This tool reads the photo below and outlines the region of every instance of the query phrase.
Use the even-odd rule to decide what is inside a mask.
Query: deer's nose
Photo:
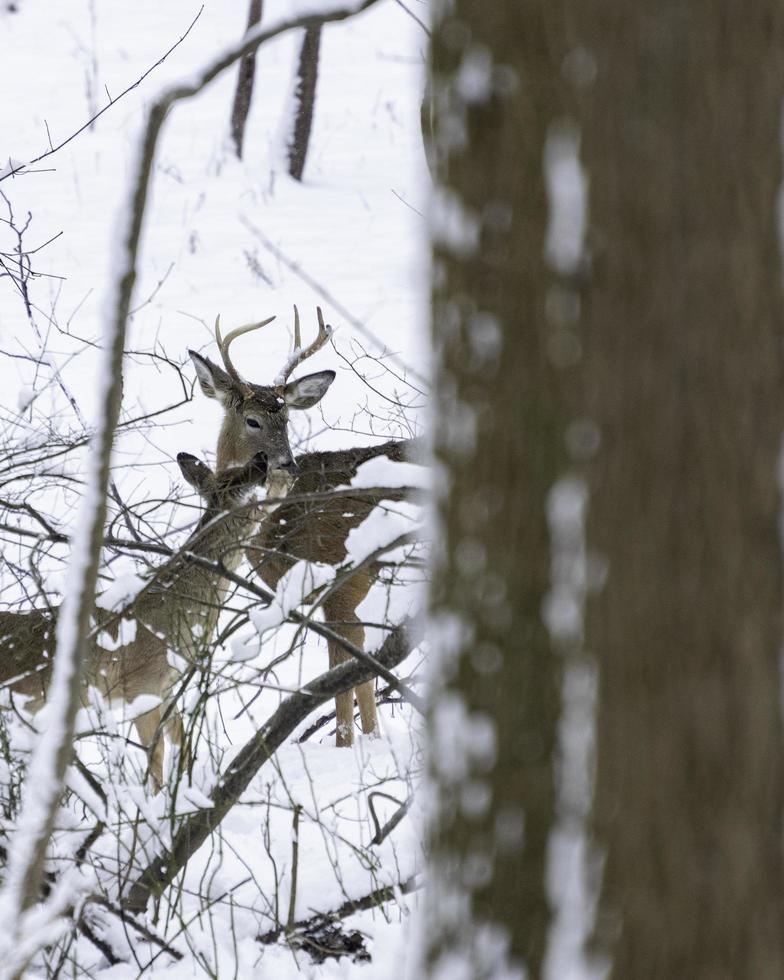
[[[290,474],[294,475],[299,472],[299,468],[293,458],[290,457],[288,460],[284,461],[279,464],[279,469],[283,470]]]

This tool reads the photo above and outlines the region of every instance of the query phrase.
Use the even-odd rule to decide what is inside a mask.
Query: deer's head
[[[223,369],[193,350],[189,350],[203,392],[208,397],[217,399],[223,407],[224,418],[218,444],[217,470],[244,464],[261,451],[266,455],[269,470],[296,471],[288,436],[289,409],[307,409],[318,403],[335,378],[335,371],[320,371],[289,382],[289,376],[298,365],[325,345],[331,335],[331,327],[325,326],[321,310],[317,310],[319,326],[317,338],[306,348],[302,350],[298,312],[295,306],[294,350],[272,385],[258,385],[244,381],[229,357],[229,345],[241,334],[263,327],[276,318],[236,328],[222,339],[218,317],[215,327],[216,338],[223,362]]]
[[[262,452],[255,454],[248,462],[241,466],[233,466],[213,472],[209,467],[195,456],[184,452],[178,454],[177,461],[184,478],[199,494],[205,502],[208,516],[212,516],[216,512],[227,511],[243,504],[252,488],[264,484],[268,473],[267,456]]]

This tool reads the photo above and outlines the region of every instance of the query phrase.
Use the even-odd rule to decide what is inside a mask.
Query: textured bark
[[[478,0],[456,0],[435,30],[432,49],[435,137],[450,226],[464,233],[435,244],[433,312],[435,415],[434,454],[440,486],[431,600],[437,675],[446,688],[435,693],[431,732],[431,769],[437,792],[437,816],[430,843],[433,888],[426,931],[428,974],[449,975],[452,955],[468,961],[467,973],[477,978],[501,975],[488,950],[507,940],[510,960],[538,978],[550,915],[545,887],[545,859],[554,810],[553,758],[556,738],[559,667],[540,613],[549,587],[550,553],[544,500],[563,469],[562,389],[565,379],[549,358],[545,300],[551,281],[544,259],[547,214],[542,154],[549,121],[559,112],[560,86],[557,4],[539,2],[486,4]],[[495,729],[495,764],[479,750],[479,737],[488,723]],[[454,768],[454,752],[465,749],[465,774]],[[476,248],[470,242],[471,222],[478,226]],[[466,139],[454,141],[462,118]]]
[[[256,49],[244,54],[240,61],[231,117],[231,134],[238,158],[242,158],[245,130],[251,104],[254,82],[256,58]],[[249,30],[260,22],[262,13],[262,0],[250,0],[247,29]]]
[[[291,144],[289,148],[289,173],[295,180],[302,181],[312,127],[315,104],[321,36],[323,24],[315,23],[305,29],[302,45],[300,51],[295,94],[296,108]]]
[[[784,976],[780,675],[782,574],[778,470],[784,414],[781,272],[777,223],[784,35],[780,4],[643,1],[633,4],[584,5],[580,41],[596,61],[596,82],[584,95],[584,159],[590,181],[594,257],[585,359],[586,405],[603,438],[591,471],[589,543],[608,560],[607,585],[590,606],[588,638],[601,663],[597,829],[607,857],[597,939],[613,957],[615,980],[771,980]]]

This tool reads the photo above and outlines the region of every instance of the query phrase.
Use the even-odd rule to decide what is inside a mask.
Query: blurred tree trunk
[[[784,405],[783,324],[778,218],[784,12],[770,2],[750,6],[643,1],[635,5],[500,3],[456,0],[436,28],[432,51],[437,147],[441,164],[434,261],[435,461],[441,476],[431,610],[437,669],[445,689],[433,695],[430,765],[436,788],[426,952],[431,974],[459,958],[476,978],[494,973],[482,954],[497,940],[536,979],[555,942],[545,874],[556,827],[555,761],[561,672],[541,616],[549,590],[551,547],[544,515],[548,491],[569,471],[583,474],[590,488],[588,544],[607,571],[603,589],[589,602],[585,637],[600,666],[596,831],[606,861],[594,938],[618,980],[772,980],[784,976],[782,824],[781,626],[782,580],[779,473]],[[543,170],[554,170],[548,151],[553,133],[570,134],[590,182],[590,275],[544,262],[551,249]],[[484,754],[494,738],[495,766]]]
[[[434,457],[439,486],[430,611],[436,674],[430,730],[430,769],[435,788],[435,825],[430,836],[431,894],[426,904],[426,972],[434,976],[498,977],[496,954],[539,977],[550,917],[545,884],[546,853],[555,807],[553,767],[559,706],[559,664],[541,616],[550,585],[550,544],[546,519],[546,496],[564,471],[563,414],[565,374],[550,357],[545,298],[553,281],[544,259],[548,211],[542,156],[549,123],[559,112],[560,90],[557,4],[456,0],[433,29],[432,72],[438,176],[433,304],[434,388]]]
[[[238,157],[242,159],[245,130],[251,104],[255,73],[256,49],[243,57],[240,61],[231,117],[231,135]],[[262,0],[250,0],[247,31],[260,22],[262,13]]]
[[[772,1],[752,4],[642,0],[634,4],[583,5],[580,42],[596,66],[595,83],[584,90],[584,161],[588,172],[594,256],[585,370],[587,410],[601,432],[601,446],[592,465],[589,543],[608,560],[608,577],[602,593],[589,604],[588,638],[600,661],[597,829],[607,857],[596,938],[613,959],[614,980],[775,980],[784,976],[781,699],[782,587],[780,464],[784,403],[782,267],[779,245],[780,141],[784,67],[783,9]]]
[[[305,29],[299,57],[295,95],[296,108],[289,150],[289,174],[298,181],[302,180],[309,144],[313,120],[317,84],[321,36],[323,23],[315,23]]]

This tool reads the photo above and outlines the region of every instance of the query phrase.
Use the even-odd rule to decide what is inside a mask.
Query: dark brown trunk
[[[300,52],[295,94],[296,112],[289,154],[289,174],[298,181],[302,181],[312,128],[316,93],[321,35],[323,25],[319,23],[306,28]]]
[[[243,57],[240,61],[231,117],[231,135],[238,157],[242,159],[245,130],[251,104],[255,72],[256,50]],[[262,12],[262,0],[250,0],[247,30],[260,23]]]
[[[591,469],[589,544],[608,561],[607,585],[590,606],[588,638],[601,663],[597,828],[607,856],[597,938],[613,960],[614,980],[776,980],[784,975],[780,681],[782,578],[779,473],[784,405],[782,273],[777,209],[781,183],[780,140],[784,80],[782,7],[772,2],[734,3],[643,1],[632,4],[586,4],[581,43],[596,64],[596,81],[585,93],[584,159],[590,181],[593,270],[585,345],[586,409],[601,433],[601,445]]]

